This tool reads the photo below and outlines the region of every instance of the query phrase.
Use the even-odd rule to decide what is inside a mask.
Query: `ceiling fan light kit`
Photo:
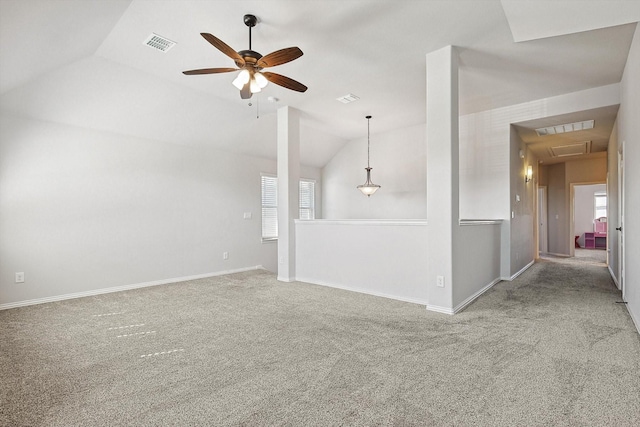
[[[302,56],[303,52],[297,47],[292,47],[279,50],[264,56],[251,49],[251,28],[255,26],[258,21],[256,15],[246,14],[244,18],[244,23],[249,29],[249,49],[235,52],[232,48],[222,41],[209,33],[201,33],[202,37],[212,45],[233,60],[238,68],[209,68],[184,71],[183,74],[188,75],[211,74],[232,72],[240,70],[238,75],[231,83],[240,90],[241,99],[250,99],[252,94],[260,92],[270,82],[294,91],[303,92],[307,90],[306,86],[286,76],[270,72],[262,72],[264,68],[272,67],[290,62]]]

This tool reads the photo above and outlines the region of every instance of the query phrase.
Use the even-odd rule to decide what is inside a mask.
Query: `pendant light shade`
[[[372,116],[366,116],[368,132],[367,137],[367,167],[365,168],[366,172],[366,182],[363,184],[356,187],[365,195],[369,197],[377,191],[381,186],[373,183],[371,180],[371,168],[369,163],[370,157],[370,130],[369,123]]]
[[[232,84],[241,91],[244,86],[244,85],[250,81],[250,74],[248,70],[245,69],[240,72],[236,78],[232,83]]]

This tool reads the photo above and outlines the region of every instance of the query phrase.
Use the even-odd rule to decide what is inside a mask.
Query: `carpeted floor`
[[[220,425],[355,426],[635,426],[640,425],[640,338],[604,266],[541,260],[513,282],[500,282],[459,315],[449,316],[426,311],[422,306],[312,285],[279,283],[269,272],[257,271],[21,308],[0,311],[0,426],[216,426]]]
[[[540,254],[542,259],[556,261],[565,263],[580,264],[588,263],[589,264],[596,264],[602,266],[606,266],[607,258],[606,250],[602,249],[593,249],[575,248],[575,257],[565,257],[548,254]]]

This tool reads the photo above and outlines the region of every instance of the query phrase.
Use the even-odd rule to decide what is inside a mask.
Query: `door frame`
[[[544,186],[538,185],[536,196],[537,197],[536,212],[536,238],[537,258],[539,258],[541,253],[548,253],[548,189],[546,185]],[[541,220],[545,220],[543,224],[541,224]]]
[[[618,225],[621,229],[618,235],[618,281],[622,296],[623,301],[626,301],[625,294],[625,271],[624,230],[624,205],[625,192],[624,167],[624,140],[618,145],[618,218]],[[618,230],[611,230],[611,232],[615,232]]]

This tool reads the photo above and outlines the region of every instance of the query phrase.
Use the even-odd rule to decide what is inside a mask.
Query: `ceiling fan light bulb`
[[[255,79],[251,79],[250,84],[250,92],[252,93],[256,93],[261,92],[261,88],[258,84]]]
[[[256,72],[254,75],[254,78],[257,84],[260,88],[263,88],[267,86],[268,82],[267,78],[261,73],[260,72]]]
[[[240,72],[236,78],[232,83],[232,84],[241,91],[244,86],[249,80],[250,79],[250,75],[249,71],[245,69]]]

